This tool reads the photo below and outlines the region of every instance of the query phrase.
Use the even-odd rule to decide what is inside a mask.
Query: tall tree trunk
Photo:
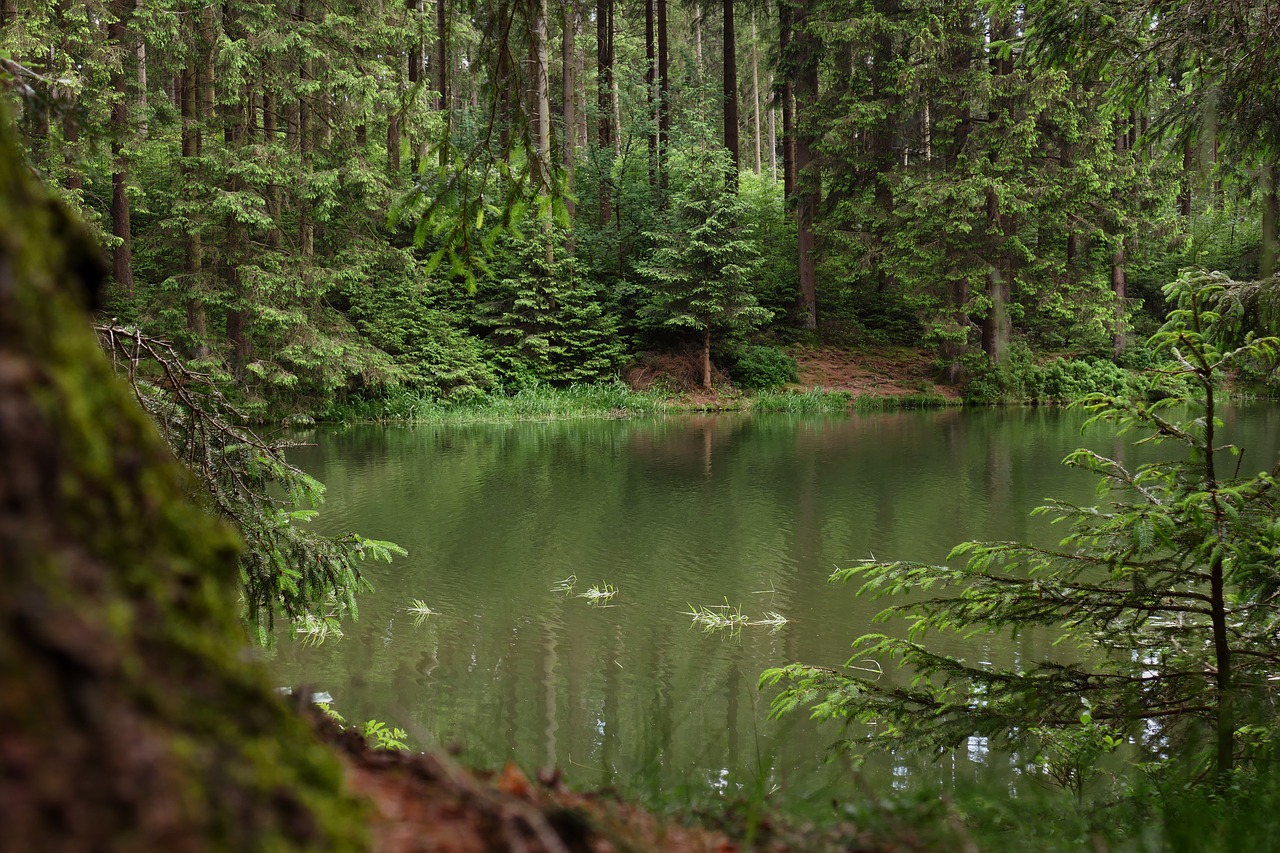
[[[532,47],[535,59],[533,72],[534,94],[537,116],[536,135],[536,149],[539,195],[545,198],[551,194],[553,187],[551,124],[548,67],[548,0],[536,0],[531,31]],[[545,242],[545,257],[549,273],[554,260],[553,229],[553,220],[549,207],[540,216],[542,236]]]
[[[671,115],[669,74],[668,31],[668,0],[657,0],[657,77],[658,83],[657,106],[658,142],[657,155],[657,165],[660,187],[665,190],[667,186],[667,170],[666,165],[667,153],[670,142]]]
[[[1268,278],[1275,274],[1280,264],[1280,235],[1277,230],[1280,226],[1280,178],[1277,174],[1277,167],[1272,164],[1267,164],[1262,167],[1260,176],[1263,193],[1263,204],[1261,228],[1261,240],[1259,272],[1261,278]]]
[[[758,34],[755,9],[751,11],[751,42],[752,92],[754,128],[754,171],[756,175],[760,175],[762,171],[762,136],[761,95],[759,77],[759,69]]]
[[[79,149],[80,132],[79,121],[74,109],[67,109],[63,116],[63,163],[66,174],[65,183],[66,188],[74,192],[83,189],[83,167],[80,162]],[[62,49],[64,56],[72,56],[69,27],[65,20],[67,14],[70,10],[73,0],[59,0],[57,9],[60,28],[63,32]]]
[[[136,75],[137,93],[133,111],[136,118],[137,135],[143,139],[147,139],[149,132],[149,120],[147,62],[146,41],[140,34],[137,38],[136,53]]]
[[[1122,240],[1121,245],[1113,255],[1111,269],[1111,285],[1115,300],[1115,328],[1113,334],[1113,356],[1118,359],[1123,353],[1126,346],[1126,337],[1123,324],[1125,316],[1125,301],[1127,297],[1127,273],[1126,269],[1127,253]]]
[[[792,42],[794,83],[793,87],[796,106],[795,154],[794,158],[798,249],[799,292],[797,305],[801,327],[807,330],[815,330],[817,326],[815,251],[816,241],[814,232],[821,188],[820,176],[817,164],[813,162],[812,147],[815,142],[813,127],[816,117],[810,113],[800,114],[799,105],[803,104],[806,111],[816,111],[819,87],[818,72],[818,46],[815,39],[807,30],[807,19],[813,7],[813,0],[795,4],[794,31]]]
[[[703,389],[710,391],[712,388],[712,378],[711,345],[711,330],[709,325],[703,329],[702,363]]]
[[[191,358],[202,359],[209,356],[206,309],[201,293],[203,289],[203,249],[201,233],[189,225],[184,242],[184,262],[188,343],[187,352]],[[193,195],[196,182],[194,162],[201,150],[201,118],[198,113],[200,82],[199,65],[181,70],[178,80],[181,118],[182,172],[189,204],[194,201]]]
[[[779,37],[781,89],[777,92],[781,101],[782,123],[782,144],[784,197],[789,200],[794,198],[796,190],[795,145],[795,128],[793,80],[795,64],[792,40],[792,19],[791,0],[779,0]]]
[[[603,163],[609,163],[609,150],[612,146],[612,76],[613,66],[611,16],[612,0],[596,0],[597,107],[599,155]],[[611,196],[611,174],[601,174],[600,179],[600,204],[599,217],[601,225],[608,224],[612,217]]]
[[[576,114],[577,98],[575,38],[579,27],[579,15],[576,1],[562,4],[562,49],[561,54],[562,76],[562,164],[565,176],[566,208],[571,223],[575,214],[575,203],[573,199],[575,176],[575,158],[577,119]]]
[[[132,265],[132,242],[129,199],[127,195],[129,164],[124,147],[132,135],[129,119],[126,58],[129,54],[128,43],[127,20],[133,13],[133,0],[115,0],[112,9],[114,17],[108,28],[108,38],[119,54],[118,65],[112,70],[111,83],[114,97],[110,113],[112,132],[111,150],[112,156],[112,198],[111,215],[113,236],[119,241],[113,251],[113,269],[115,284],[131,299],[134,294],[134,281]]]
[[[652,122],[650,131],[647,135],[649,172],[649,186],[656,186],[658,149],[658,98],[656,88],[655,0],[645,0],[645,40],[646,58],[645,79],[648,110],[648,119]]]
[[[695,51],[694,78],[697,83],[701,82],[704,68],[703,31],[705,8],[700,0],[693,0],[691,15],[693,23]]]
[[[730,155],[732,167],[730,177],[731,187],[736,191],[740,161],[738,87],[737,73],[736,40],[733,0],[723,0],[723,127],[724,145]]]
[[[998,364],[1004,362],[1011,333],[1011,321],[1008,310],[1012,283],[1013,255],[1008,245],[1012,225],[1003,214],[999,198],[994,189],[988,189],[987,194],[987,232],[990,236],[986,289],[989,306],[982,328],[983,347],[991,361]],[[987,119],[994,127],[1000,120],[1000,109],[1008,109],[1008,97],[1002,79],[1012,74],[1012,60],[1002,58],[995,49],[990,49],[988,59],[994,87]],[[990,40],[994,42],[1006,38],[1010,29],[1007,21],[993,15],[990,21]]]
[[[433,88],[437,92],[436,109],[441,113],[443,121],[442,138],[439,150],[439,162],[442,167],[448,166],[449,152],[448,138],[451,132],[451,111],[449,32],[446,0],[436,0],[435,7],[436,29],[436,46],[433,64]]]

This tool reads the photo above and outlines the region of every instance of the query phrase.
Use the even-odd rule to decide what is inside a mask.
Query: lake
[[[359,620],[344,626],[345,636],[313,647],[282,639],[270,665],[281,684],[306,684],[332,695],[335,708],[351,721],[374,719],[407,729],[418,748],[456,745],[468,764],[494,768],[512,759],[530,771],[555,764],[577,788],[611,787],[653,805],[705,801],[709,791],[770,790],[783,806],[850,796],[860,784],[905,786],[917,778],[962,778],[982,772],[988,760],[980,743],[927,768],[881,756],[867,763],[861,779],[828,749],[844,732],[797,714],[779,722],[767,719],[771,692],[756,689],[761,670],[791,660],[842,667],[855,635],[896,628],[871,622],[884,603],[856,599],[853,587],[828,584],[831,571],[868,557],[942,561],[953,545],[968,538],[1055,541],[1066,531],[1028,513],[1050,497],[1094,501],[1096,478],[1058,463],[1079,445],[1132,458],[1124,442],[1096,429],[1081,437],[1082,414],[1053,408],[881,413],[833,417],[694,415],[661,419],[470,425],[368,426],[308,431],[292,437],[315,445],[291,450],[291,459],[328,486],[328,500],[315,524],[326,533],[352,531],[405,546],[409,557],[366,567],[374,591],[361,596]],[[1275,457],[1278,411],[1269,405],[1229,411],[1225,436],[1246,447],[1246,471],[1267,467]],[[935,636],[933,645],[975,659],[1005,663],[1049,653],[1049,638],[1030,633],[968,642]],[[757,622],[780,613],[785,625],[747,625],[736,633],[700,631],[686,611],[724,604]],[[416,598],[435,612],[421,619],[409,610]],[[596,603],[586,596],[592,588],[617,593]],[[571,576],[577,580],[568,594],[555,588]]]

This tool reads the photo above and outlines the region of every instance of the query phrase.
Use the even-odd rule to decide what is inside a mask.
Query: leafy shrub
[[[740,350],[736,363],[730,371],[733,380],[741,388],[753,390],[770,390],[799,380],[797,361],[779,348],[768,346],[745,346]]]

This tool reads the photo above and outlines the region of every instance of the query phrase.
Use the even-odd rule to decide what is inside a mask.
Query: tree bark
[[[731,162],[731,172],[729,178],[732,189],[736,192],[740,160],[738,87],[736,49],[736,36],[734,18],[733,0],[723,0],[723,129],[724,145],[730,156]]]
[[[1263,202],[1259,272],[1260,278],[1268,278],[1275,274],[1280,266],[1280,237],[1277,230],[1280,225],[1280,179],[1278,179],[1276,166],[1267,163],[1261,170],[1261,183],[1263,191]]]
[[[798,246],[799,295],[797,305],[801,328],[815,331],[817,324],[815,251],[816,240],[814,231],[821,189],[821,181],[817,164],[813,162],[812,147],[815,142],[812,126],[815,116],[798,114],[795,118],[795,154],[794,159]],[[806,110],[816,110],[819,89],[817,45],[813,36],[807,32],[807,19],[812,10],[813,0],[796,4],[795,29],[792,46],[793,53],[794,95],[798,113],[800,104],[804,104]]]
[[[604,164],[609,162],[609,150],[612,146],[612,72],[613,68],[611,16],[612,0],[596,0],[597,105],[599,154]],[[607,225],[612,217],[611,194],[611,174],[601,174],[600,179],[599,220],[602,225]]]
[[[751,14],[751,51],[753,118],[754,122],[754,174],[760,175],[763,167],[762,152],[762,121],[761,112],[762,104],[759,77],[758,33],[755,9]]]
[[[562,164],[565,175],[566,207],[571,222],[575,214],[575,204],[573,198],[575,175],[575,159],[577,119],[576,114],[577,99],[575,38],[579,25],[579,17],[576,1],[562,4],[562,49],[561,54],[562,76]]]
[[[348,850],[361,846],[363,809],[342,791],[338,763],[284,706],[265,674],[248,663],[237,608],[237,538],[189,500],[189,481],[93,341],[84,304],[107,274],[94,237],[26,174],[6,117],[0,117],[0,209],[25,212],[0,219],[0,422],[0,554],[5,554],[0,599],[0,764],[0,814],[4,814],[4,846],[14,850]]]
[[[657,125],[658,129],[657,166],[660,187],[665,190],[668,184],[666,162],[668,149],[670,142],[671,120],[668,39],[668,0],[657,0],[657,79],[658,83],[657,104]]]
[[[133,0],[117,0],[113,5],[113,18],[108,29],[109,41],[119,53],[118,65],[113,68],[111,82],[114,98],[111,108],[112,197],[111,214],[113,236],[119,241],[113,252],[113,272],[116,286],[131,300],[134,295],[134,281],[132,265],[132,244],[130,203],[128,195],[129,175],[129,160],[124,147],[132,135],[129,119],[126,60],[129,38],[125,23],[133,11]]]
[[[792,39],[792,13],[790,0],[779,0],[779,33],[780,73],[783,81],[779,93],[782,116],[782,145],[784,197],[790,201],[794,198],[796,190],[795,149],[795,122],[793,89],[794,61]]]
[[[656,88],[655,0],[645,0],[645,39],[646,61],[645,73],[646,99],[648,106],[648,118],[652,123],[647,135],[649,174],[649,183],[651,187],[657,185],[658,131],[658,98]]]

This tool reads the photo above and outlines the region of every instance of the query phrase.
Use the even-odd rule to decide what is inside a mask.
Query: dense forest
[[[705,385],[728,378],[748,387],[786,380],[784,347],[818,343],[853,348],[913,345],[932,353],[941,379],[960,383],[1029,352],[1141,362],[1132,345],[1155,329],[1166,308],[1159,289],[1187,265],[1218,269],[1237,279],[1267,278],[1276,268],[1278,101],[1276,12],[1261,0],[983,3],[888,0],[596,3],[397,1],[4,0],[0,5],[0,53],[31,166],[94,224],[114,261],[109,312],[121,322],[172,340],[198,367],[221,375],[256,415],[328,412],[344,402],[404,393],[444,401],[611,378],[653,353],[688,353]]]

